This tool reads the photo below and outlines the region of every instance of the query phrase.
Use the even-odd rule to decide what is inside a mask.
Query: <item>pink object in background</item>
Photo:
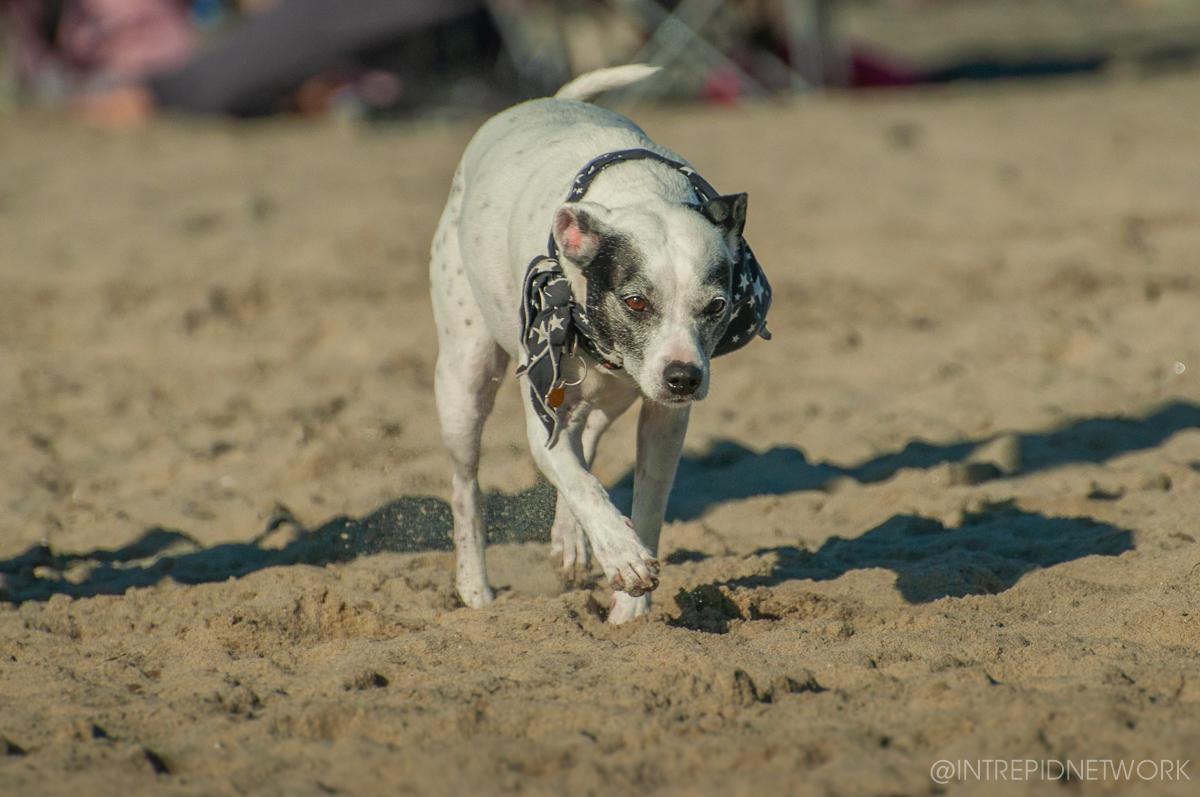
[[[39,34],[42,27],[38,0],[10,0],[8,4],[16,35],[19,76],[24,81],[32,80],[39,71],[59,63],[71,70],[84,85],[122,84],[181,67],[193,56],[197,39],[182,4],[173,0],[67,0],[57,30],[57,41],[46,43]]]
[[[871,48],[854,47],[851,51],[851,85],[858,88],[897,87],[914,85],[922,82],[922,74],[917,70],[907,66],[899,59]]]
[[[64,57],[74,67],[121,81],[130,81],[178,68],[189,60],[195,48],[195,36],[182,6],[171,0],[77,0],[68,4],[59,31],[59,44]]]
[[[743,92],[742,82],[738,75],[731,70],[719,70],[711,70],[705,77],[704,84],[704,99],[711,104],[727,105],[736,103]]]

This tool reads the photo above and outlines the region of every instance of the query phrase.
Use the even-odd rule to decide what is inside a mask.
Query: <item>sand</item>
[[[440,444],[430,382],[437,348],[426,290],[427,248],[457,160],[478,121],[367,127],[282,120],[242,126],[167,119],[139,132],[101,133],[33,114],[0,117],[0,790],[19,795],[638,794],[1060,794],[1061,780],[970,777],[941,786],[929,774],[936,760],[1200,760],[1200,527],[1200,158],[1200,81],[1180,75],[1137,83],[1113,79],[819,98],[737,109],[630,109],[653,137],[687,155],[720,190],[750,192],[748,236],[774,285],[773,338],[715,363],[711,397],[696,407],[661,553],[666,565],[651,615],[619,628],[605,624],[605,579],[564,593],[548,560],[549,492],[527,453],[516,386],[506,384],[486,434],[482,481],[491,498],[493,606],[474,612],[456,603],[448,530],[449,464]],[[602,447],[596,473],[627,504],[635,424],[623,418]],[[1087,792],[1196,793],[1159,763],[1155,781],[1106,776],[1073,784]]]

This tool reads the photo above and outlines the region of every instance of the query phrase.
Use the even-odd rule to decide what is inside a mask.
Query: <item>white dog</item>
[[[431,291],[439,342],[435,392],[443,435],[454,465],[452,510],[457,554],[456,587],[466,606],[479,607],[493,600],[485,572],[485,532],[477,477],[482,429],[509,361],[516,357],[525,400],[528,440],[538,466],[558,491],[551,550],[569,581],[589,570],[589,544],[614,591],[609,621],[625,622],[647,611],[658,580],[657,545],[688,422],[690,404],[708,392],[710,357],[740,348],[757,334],[764,336],[770,289],[742,236],[747,195],[720,196],[677,156],[654,143],[628,119],[582,101],[602,91],[630,84],[657,71],[649,66],[635,65],[591,72],[566,85],[555,97],[527,102],[492,117],[475,135],[461,160],[432,246]],[[589,471],[600,436],[638,397],[643,399],[639,417],[632,523],[612,505],[602,484]]]

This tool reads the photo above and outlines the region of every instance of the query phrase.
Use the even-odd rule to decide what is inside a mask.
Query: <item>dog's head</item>
[[[586,285],[585,308],[602,345],[621,354],[626,372],[634,377],[645,397],[667,405],[681,405],[706,397],[709,381],[709,359],[729,324],[734,258],[739,256],[747,204],[746,194],[718,197],[693,208],[657,200],[612,210],[592,202],[565,203],[556,213],[552,232],[560,255],[578,269]]]

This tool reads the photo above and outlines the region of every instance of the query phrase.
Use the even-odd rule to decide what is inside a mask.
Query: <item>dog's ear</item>
[[[605,226],[602,220],[607,214],[607,209],[595,203],[567,203],[557,211],[553,226],[553,238],[560,253],[581,269],[587,266],[595,256],[599,249],[601,236]]]
[[[700,211],[710,221],[721,230],[730,251],[736,253],[738,249],[738,242],[743,233],[746,217],[748,198],[746,193],[719,196],[700,205]]]

